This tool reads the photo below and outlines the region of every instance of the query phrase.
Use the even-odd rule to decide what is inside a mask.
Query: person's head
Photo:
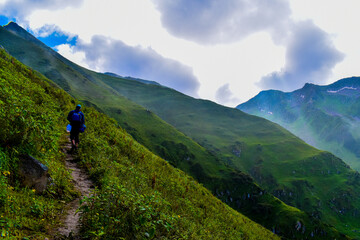
[[[80,110],[81,109],[81,105],[79,104],[76,106],[76,110]]]

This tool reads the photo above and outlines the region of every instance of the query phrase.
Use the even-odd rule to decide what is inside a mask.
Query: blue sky
[[[0,16],[0,25],[4,25],[8,23],[9,22],[9,18],[5,16]]]
[[[195,97],[209,99],[228,106],[234,106],[249,99],[262,90],[271,89],[291,91],[301,87],[307,82],[318,84],[327,84],[344,77],[359,75],[357,64],[360,60],[360,53],[358,44],[360,37],[356,30],[360,22],[360,17],[356,10],[360,8],[360,3],[356,0],[339,1],[281,0],[230,0],[226,1],[214,0],[195,1],[191,0],[124,0],[120,1],[112,0],[103,1],[97,0],[0,0],[0,24],[4,25],[10,20],[15,21],[58,52],[76,63],[100,72],[113,72],[123,76],[129,76],[153,80]]]
[[[68,44],[72,46],[76,45],[76,43],[77,37],[70,36],[63,34],[65,33],[57,32],[56,31],[45,37],[38,36],[39,41],[40,40],[48,46],[53,48],[59,45],[64,44]]]
[[[77,36],[71,35],[73,34],[68,34],[58,30],[54,30],[49,34],[44,35],[46,36],[42,36],[39,32],[39,31],[35,32],[30,28],[24,28],[32,34],[37,36],[37,38],[48,46],[53,48],[59,45],[64,44],[68,44],[72,46],[76,45]],[[11,21],[12,21],[16,22],[16,18],[10,18],[6,16],[2,15],[0,15],[0,25],[3,26],[7,24]]]

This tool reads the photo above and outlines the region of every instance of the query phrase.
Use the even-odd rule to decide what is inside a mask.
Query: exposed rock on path
[[[64,219],[62,227],[58,229],[58,234],[64,237],[68,238],[77,239],[82,239],[79,235],[80,223],[80,213],[76,213],[76,211],[80,205],[80,198],[84,196],[89,196],[92,186],[93,188],[93,183],[89,179],[87,173],[77,165],[76,161],[73,155],[67,152],[71,149],[71,142],[65,145],[63,150],[66,155],[66,160],[65,164],[66,168],[70,170],[75,188],[81,193],[81,197],[78,198],[69,203],[66,207],[66,216]]]

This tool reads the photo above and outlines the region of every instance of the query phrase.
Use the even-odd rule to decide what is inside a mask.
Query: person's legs
[[[77,132],[74,137],[74,139],[75,147],[78,148],[79,142],[79,132]]]
[[[73,131],[71,131],[70,134],[70,138],[72,145],[73,148],[75,145],[75,135]]]
[[[74,127],[70,133],[70,138],[72,145],[72,150],[76,149],[74,150],[76,150],[79,144],[79,131],[75,128]]]
[[[74,150],[76,151],[78,147],[79,143],[79,136],[80,130],[80,126],[78,126],[74,124],[71,129],[70,136],[71,141],[72,145],[72,151]]]

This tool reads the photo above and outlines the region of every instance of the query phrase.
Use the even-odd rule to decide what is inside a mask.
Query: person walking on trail
[[[70,137],[72,145],[72,150],[77,150],[79,143],[79,134],[81,130],[85,123],[85,117],[83,113],[81,111],[81,106],[80,104],[76,106],[75,110],[70,111],[68,115],[67,120],[69,121],[71,126]]]

